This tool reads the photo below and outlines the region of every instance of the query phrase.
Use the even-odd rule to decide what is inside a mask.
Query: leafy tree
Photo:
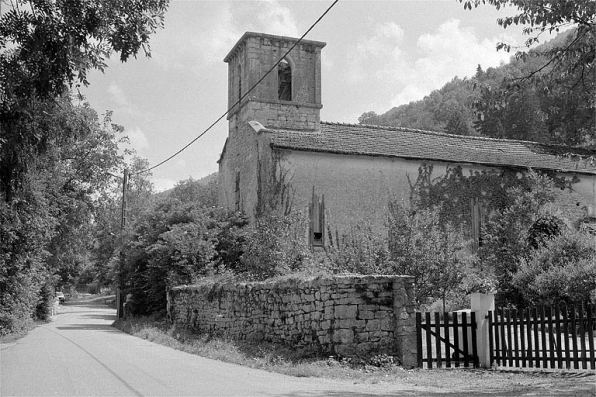
[[[539,41],[541,34],[557,32],[570,27],[576,27],[572,39],[565,47],[545,49],[541,55],[545,55],[550,59],[540,68],[535,70],[529,77],[552,65],[557,72],[575,75],[578,70],[580,78],[587,77],[594,65],[594,45],[596,21],[596,6],[593,1],[588,0],[568,1],[551,0],[536,2],[520,0],[460,0],[464,5],[464,9],[476,8],[481,4],[490,4],[499,9],[509,5],[515,7],[519,10],[519,14],[498,19],[497,23],[504,28],[514,25],[525,25],[523,33],[530,36],[525,44],[529,47]],[[511,45],[504,43],[499,43],[496,48],[511,51]],[[526,58],[529,54],[519,51],[515,55],[519,58]]]
[[[86,74],[92,67],[104,71],[106,58],[115,52],[123,63],[142,49],[146,55],[150,56],[149,39],[163,24],[164,14],[168,5],[168,0],[144,0],[133,3],[122,0],[99,0],[91,2],[77,2],[41,0],[15,0],[6,5],[10,7],[0,18],[0,73],[3,83],[1,94],[3,99],[2,111],[9,114],[26,101],[35,97],[52,99],[65,93],[75,81],[88,85]]]
[[[0,16],[0,125],[3,133],[0,142],[0,188],[5,200],[11,201],[14,189],[18,188],[32,158],[46,151],[50,142],[55,139],[61,140],[62,131],[44,129],[43,124],[31,124],[31,115],[52,113],[58,99],[67,97],[69,88],[75,83],[87,84],[86,73],[93,68],[101,70],[105,68],[105,59],[115,51],[123,62],[131,56],[136,56],[141,48],[149,56],[149,38],[162,24],[168,0],[146,0],[135,2],[134,6],[127,0],[102,0],[90,2],[57,1],[45,0],[16,0],[10,2],[10,8]]]
[[[92,239],[92,222],[95,214],[96,198],[110,183],[109,171],[119,167],[122,161],[117,147],[120,130],[112,126],[109,117],[100,124],[97,114],[86,105],[73,107],[67,101],[62,107],[66,109],[71,108],[72,112],[65,115],[59,114],[61,123],[54,128],[70,132],[68,138],[52,149],[53,157],[57,159],[56,165],[48,168],[54,170],[51,180],[55,190],[52,193],[52,201],[56,209],[54,214],[58,222],[54,235],[47,248],[49,255],[47,262],[49,268],[59,272],[61,276],[60,284],[71,282],[89,262],[88,248]],[[43,120],[48,124],[50,116],[46,115]]]
[[[513,276],[512,281],[529,303],[536,304],[552,305],[559,304],[574,304],[586,302],[596,303],[596,238],[588,233],[570,230],[564,230],[563,232],[545,241],[520,262],[519,268]]]
[[[460,167],[448,169],[445,175],[432,178],[433,166],[421,166],[417,180],[412,185],[412,200],[419,209],[430,210],[438,207],[438,224],[444,225],[449,223],[463,227],[463,234],[466,239],[471,239],[472,221],[470,214],[471,200],[476,199],[485,215],[481,229],[481,243],[477,253],[479,274],[470,274],[464,281],[469,290],[481,289],[486,290],[495,287],[498,291],[497,299],[503,304],[524,305],[524,299],[519,290],[512,282],[512,278],[519,268],[522,259],[526,258],[532,247],[561,230],[563,223],[559,216],[552,215],[549,205],[555,198],[555,189],[572,189],[573,181],[539,174],[530,171],[523,174],[515,171],[496,171],[471,172],[466,176]]]
[[[529,141],[548,141],[550,136],[543,136],[545,131],[547,131],[545,121],[547,118],[545,113],[541,111],[540,100],[534,89],[529,88],[522,90],[520,89],[503,99],[501,92],[497,93],[498,99],[492,99],[493,93],[486,90],[481,100],[476,103],[476,110],[482,113],[482,117],[474,123],[476,128],[482,135],[495,138],[524,140]],[[495,101],[502,100],[504,105],[502,106],[495,106]]]
[[[566,15],[558,26],[560,28],[568,22],[573,28],[560,33],[557,37],[526,52],[519,52],[507,64],[485,70],[479,65],[475,76],[470,79],[454,79],[422,100],[394,108],[384,114],[364,113],[359,120],[361,124],[375,124],[500,138],[528,140],[572,146],[592,148],[596,145],[596,69],[594,58],[594,2],[533,2],[498,0],[464,1],[467,9],[485,2],[500,7],[506,4],[520,6],[521,13],[516,17],[505,18],[499,21],[504,26],[525,21],[530,27],[528,33],[538,36],[552,27],[549,17],[537,17],[541,14],[561,12]],[[511,49],[505,44],[499,44],[501,49]],[[573,22],[576,15],[579,21]]]
[[[240,260],[243,250],[245,235],[246,218],[239,213],[231,213],[212,206],[212,197],[205,192],[211,192],[213,186],[200,185],[197,181],[188,180],[177,184],[167,196],[156,200],[150,205],[131,222],[123,250],[125,257],[122,263],[117,255],[113,255],[109,263],[121,283],[125,295],[131,295],[134,302],[134,313],[139,314],[165,311],[166,290],[176,285],[196,283],[202,277],[234,271],[241,267]]]
[[[443,224],[439,221],[440,213],[440,208],[425,209],[416,206],[408,207],[401,203],[393,202],[390,206],[389,231],[389,250],[392,263],[392,273],[414,276],[415,294],[418,304],[429,304],[436,300],[441,299],[445,310],[446,297],[459,287],[464,279],[466,269],[470,266],[469,262],[474,260],[461,257],[457,254],[465,248],[467,243],[460,231],[449,223]]]
[[[94,274],[93,281],[98,282],[100,286],[107,286],[117,282],[118,269],[122,261],[120,257],[123,252],[123,246],[130,237],[135,224],[146,212],[151,206],[154,201],[153,192],[153,185],[150,181],[151,173],[147,172],[140,172],[148,168],[147,160],[134,156],[127,165],[123,162],[119,167],[121,169],[110,173],[110,184],[98,197],[96,201],[96,208],[91,226],[94,242],[90,250],[90,267],[88,271]],[[122,230],[122,182],[123,168],[127,168],[129,172],[128,188],[126,192],[127,203],[124,222],[126,227]]]
[[[471,135],[475,133],[472,124],[474,119],[472,109],[468,106],[470,95],[474,94],[471,86],[466,79],[462,80],[456,77],[440,89],[434,91],[422,100],[394,108],[382,115],[378,115],[374,112],[365,112],[359,119],[359,124],[371,124],[438,131],[462,135]]]
[[[217,206],[218,194],[218,181],[216,177],[212,178],[205,184],[191,178],[178,182],[173,190],[171,191],[170,196],[179,200],[184,203],[196,202],[200,203],[200,205],[208,207],[213,207]]]
[[[91,225],[95,219],[96,199],[109,184],[108,172],[117,169],[122,160],[116,151],[119,128],[112,126],[108,116],[102,125],[93,111],[86,106],[74,106],[68,92],[74,85],[87,84],[86,73],[91,68],[104,69],[106,57],[117,52],[123,62],[143,49],[149,55],[148,38],[161,26],[168,0],[146,0],[134,3],[122,0],[85,2],[42,0],[14,0],[0,16],[0,202],[0,333],[13,331],[23,327],[34,316],[38,297],[47,295],[49,279],[54,284],[53,275],[58,272],[64,282],[74,277],[88,262],[86,252],[91,240]]]
[[[0,298],[5,318],[4,331],[8,332],[22,327],[33,316],[38,294],[49,280],[59,285],[75,277],[86,263],[86,252],[91,239],[89,224],[93,221],[96,199],[110,179],[106,172],[123,160],[117,154],[117,132],[112,128],[109,118],[100,123],[96,113],[84,105],[74,106],[65,98],[56,106],[49,107],[47,113],[36,113],[31,116],[30,125],[43,127],[55,138],[46,143],[47,148],[43,154],[39,154],[30,161],[27,170],[11,200],[1,200],[0,211],[1,218],[0,229]],[[61,275],[60,280],[54,280],[53,274]],[[59,129],[62,134],[54,134]]]
[[[524,25],[523,33],[529,36],[525,44],[529,48],[540,41],[540,36],[546,33],[558,32],[573,27],[549,43],[528,51],[517,50],[515,57],[525,65],[522,73],[507,78],[496,91],[499,98],[509,104],[519,90],[522,94],[530,87],[542,92],[543,102],[548,101],[552,107],[543,106],[542,111],[549,115],[552,121],[548,127],[548,139],[563,143],[575,145],[593,145],[596,138],[595,117],[596,99],[596,62],[594,42],[596,41],[596,5],[592,0],[569,1],[542,1],[538,2],[518,0],[460,0],[466,9],[471,9],[483,4],[490,4],[499,9],[506,6],[512,6],[518,8],[519,14],[498,19],[496,23],[505,28],[514,25]],[[511,51],[511,45],[499,42],[496,48]],[[574,121],[570,114],[580,116]],[[562,121],[561,117],[565,119],[569,125]],[[485,101],[486,106],[491,101]]]
[[[374,125],[380,125],[383,123],[379,123],[378,119],[378,115],[373,111],[363,113],[358,119],[359,124]]]
[[[522,293],[512,281],[513,275],[517,272],[521,262],[527,255],[530,250],[532,230],[536,222],[549,215],[546,205],[554,200],[552,191],[553,183],[550,178],[530,173],[529,184],[525,186],[521,185],[507,188],[506,193],[512,200],[506,207],[495,209],[492,215],[487,220],[482,234],[483,242],[478,254],[484,268],[492,271],[496,279],[498,292],[497,299],[500,303],[512,305],[524,305]]]

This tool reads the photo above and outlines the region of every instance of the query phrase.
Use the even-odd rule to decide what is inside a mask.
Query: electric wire
[[[166,163],[188,148],[209,131],[233,109],[240,104],[242,100],[262,82],[278,65],[304,38],[325,16],[336,4],[340,0],[335,0],[325,11],[310,27],[285,53],[260,79],[229,108],[216,120],[206,129],[186,145],[169,157],[157,164],[146,169],[130,174],[131,176],[146,173]]]

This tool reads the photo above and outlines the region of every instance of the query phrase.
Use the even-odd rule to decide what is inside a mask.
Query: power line
[[[259,84],[264,80],[267,75],[275,69],[278,65],[305,37],[322,19],[335,5],[340,0],[335,0],[326,10],[310,27],[289,49],[255,84],[216,120],[205,130],[190,142],[168,158],[155,165],[144,170],[139,171],[131,175],[136,175],[148,172],[164,164],[185,150],[204,135],[220,121],[252,91]]]

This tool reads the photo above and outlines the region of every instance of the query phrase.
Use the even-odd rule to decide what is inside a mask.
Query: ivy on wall
[[[493,274],[498,291],[497,299],[500,304],[523,305],[523,295],[518,286],[513,285],[512,278],[518,270],[520,263],[531,251],[541,233],[540,225],[547,220],[553,224],[560,224],[548,210],[547,205],[555,200],[555,189],[572,189],[572,185],[578,182],[578,178],[565,178],[529,170],[524,172],[514,169],[471,171],[466,176],[461,166],[448,168],[444,175],[433,177],[433,165],[424,164],[420,167],[417,179],[413,182],[409,180],[411,190],[410,199],[412,207],[422,210],[440,207],[439,223],[460,225],[468,237],[473,237],[475,219],[471,212],[475,203],[479,203],[483,214],[483,223],[479,229],[480,242],[477,246],[479,263],[485,274]]]
[[[257,218],[274,212],[287,217],[292,211],[292,199],[294,194],[294,190],[288,180],[288,170],[284,170],[281,166],[282,154],[275,151],[272,154],[272,159],[269,161],[258,160],[257,165],[257,205],[255,214]]]
[[[554,200],[553,188],[572,189],[572,185],[579,181],[576,177],[569,179],[546,173],[540,173],[530,170],[523,172],[513,169],[470,171],[466,176],[461,166],[453,167],[448,167],[444,175],[433,177],[434,166],[430,164],[424,164],[419,167],[417,179],[413,182],[408,178],[410,189],[410,202],[418,207],[428,209],[440,205],[441,209],[440,218],[441,223],[452,222],[465,226],[467,230],[471,230],[471,204],[473,200],[480,202],[485,215],[493,214],[497,211],[501,211],[513,205],[515,198],[511,193],[513,188],[525,192],[535,191],[537,201],[542,205]],[[541,184],[550,184],[548,189],[536,189],[537,182]]]

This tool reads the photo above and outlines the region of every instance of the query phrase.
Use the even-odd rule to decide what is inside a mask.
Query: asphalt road
[[[347,381],[292,377],[220,362],[180,352],[124,333],[110,326],[116,318],[115,310],[103,305],[101,301],[93,302],[67,303],[61,307],[51,323],[38,326],[25,337],[13,343],[0,345],[0,396],[7,396],[349,396],[364,396],[371,395],[370,385],[357,384]]]

